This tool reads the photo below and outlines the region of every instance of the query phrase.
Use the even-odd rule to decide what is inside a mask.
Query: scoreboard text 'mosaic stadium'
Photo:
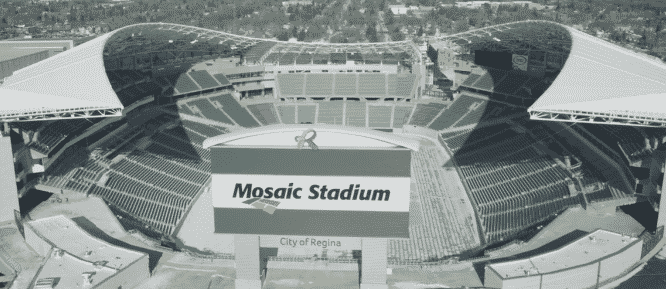
[[[284,128],[279,132],[243,137],[224,135],[230,140],[218,142],[211,146],[211,167],[215,233],[263,235],[382,238],[408,238],[409,211],[411,180],[411,154],[414,147],[418,148],[418,144],[389,134],[369,132],[349,131],[344,128],[317,128],[316,145],[300,146],[293,140],[307,128],[300,126],[296,128]],[[265,146],[266,134],[277,140]],[[353,145],[361,142],[362,146]]]

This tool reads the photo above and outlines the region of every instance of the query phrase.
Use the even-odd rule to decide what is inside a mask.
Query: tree
[[[281,30],[277,35],[277,39],[281,41],[288,41],[290,37],[290,33],[286,30]]]
[[[384,14],[384,20],[386,25],[391,25],[394,23],[395,19],[394,15],[390,9],[387,9],[385,13]]]
[[[424,31],[423,26],[420,26],[417,32],[417,37],[422,37],[424,33]]]
[[[456,21],[454,28],[454,31],[457,33],[464,32],[468,30],[469,30],[470,26],[467,21],[463,20],[459,20],[461,21]]]
[[[301,30],[298,34],[297,39],[299,41],[304,41],[306,37],[306,33],[305,30]]]
[[[292,37],[297,37],[298,35],[298,29],[295,25],[292,29],[291,34]]]
[[[375,27],[376,25],[375,23],[371,23],[366,30],[366,32],[365,34],[368,41],[373,42],[378,42],[377,32]]]

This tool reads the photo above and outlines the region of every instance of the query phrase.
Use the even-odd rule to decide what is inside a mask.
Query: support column
[[[15,217],[15,211],[20,211],[18,199],[18,192],[16,184],[15,175],[13,156],[11,141],[9,134],[0,134],[0,200],[2,200],[2,205],[0,205],[0,223],[7,221],[14,221]]]
[[[386,281],[387,271],[387,239],[377,238],[362,238],[361,280],[360,289],[389,289]]]
[[[666,226],[666,194],[664,190],[666,183],[666,179],[665,177],[661,185],[661,192],[658,192],[661,194],[660,199],[659,211],[658,214],[657,227],[664,226]],[[664,166],[666,172],[666,162],[663,162]]]
[[[259,253],[260,249],[259,236],[255,235],[234,235],[236,276],[235,285],[235,289],[261,289],[262,285],[260,266],[260,258]]]

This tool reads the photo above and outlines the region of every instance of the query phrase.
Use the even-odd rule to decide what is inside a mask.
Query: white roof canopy
[[[0,120],[7,121],[13,121],[60,118],[106,116],[119,116],[123,107],[111,86],[103,65],[102,52],[107,39],[111,34],[109,33],[76,47],[17,71],[5,80],[0,95],[3,105],[0,109]],[[72,114],[77,111],[81,114]]]
[[[596,38],[568,27],[572,35],[572,48],[569,57],[561,71],[550,87],[543,94],[528,110],[534,119],[566,121],[581,121],[592,122],[597,121],[613,124],[650,125],[666,126],[666,109],[659,105],[666,96],[666,65],[660,62],[618,46]]]

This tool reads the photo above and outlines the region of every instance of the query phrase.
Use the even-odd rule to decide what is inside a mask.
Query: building
[[[6,77],[11,76],[13,72],[45,59],[49,57],[49,50],[45,49],[37,50],[4,49],[0,48],[0,79],[4,79]]]
[[[285,7],[301,5],[300,6],[310,5],[314,3],[311,1],[305,1],[293,0],[291,1],[283,1],[282,4]]]
[[[57,41],[0,41],[0,80],[11,75],[16,71],[31,65],[66,50],[71,49],[74,45],[72,40],[61,40]]]
[[[419,8],[416,6],[411,6],[407,7],[404,5],[389,5],[389,8],[394,15],[403,15],[407,14],[408,11],[417,11]]]
[[[634,237],[625,236],[612,232],[599,229],[557,250],[524,259],[488,265],[485,268],[485,286],[495,288],[563,288],[600,288],[613,278],[633,268],[632,265],[640,260],[643,241]]]
[[[150,277],[147,254],[129,250],[104,242],[90,235],[79,227],[75,222],[64,216],[59,215],[25,223],[25,239],[27,244],[40,255],[46,257],[46,261],[40,269],[35,279],[35,288],[52,288],[47,285],[54,283],[62,284],[57,287],[70,288],[131,288]]]
[[[593,114],[632,105],[630,111],[614,119],[592,119],[608,124],[630,118],[623,124],[653,126],[666,123],[663,108],[654,105],[666,90],[664,65],[647,61],[622,49],[560,24],[544,21],[524,21],[488,27],[452,36],[448,39],[469,49],[490,43],[517,50],[531,46],[561,54],[566,63],[553,80],[523,75],[518,71],[497,68],[475,71],[452,104],[419,99],[414,92],[424,74],[407,75],[349,70],[339,72],[350,61],[367,65],[398,66],[394,53],[413,53],[410,64],[422,67],[421,53],[413,42],[345,44],[304,44],[252,39],[175,24],[145,23],[129,26],[99,37],[13,75],[0,90],[3,97],[20,97],[25,101],[9,103],[0,110],[0,119],[9,122],[42,119],[56,120],[53,127],[39,125],[40,133],[72,124],[73,129],[64,129],[44,139],[32,138],[31,146],[54,145],[62,141],[76,143],[78,136],[70,132],[84,128],[103,138],[115,136],[89,126],[88,118],[120,115],[142,105],[147,109],[164,110],[163,118],[151,118],[150,129],[159,126],[177,128],[181,125],[190,125],[184,134],[166,130],[157,132],[153,142],[183,143],[170,154],[184,152],[211,164],[211,154],[207,154],[203,142],[222,135],[227,138],[251,135],[269,142],[267,130],[286,124],[319,129],[327,126],[351,131],[352,126],[368,134],[374,129],[426,131],[434,146],[421,148],[423,166],[434,158],[426,155],[454,143],[444,139],[444,131],[459,124],[472,126],[481,123],[483,115],[505,116],[504,111],[521,115],[527,123],[525,108],[530,106],[535,119],[542,113],[565,115]],[[414,236],[400,242],[390,240],[364,252],[362,266],[373,265],[365,261],[374,260],[376,268],[407,263],[421,265],[430,260],[460,254],[460,246],[475,246],[480,238],[488,244],[504,241],[572,206],[577,206],[584,202],[568,189],[566,169],[537,148],[538,140],[516,123],[501,129],[513,135],[508,142],[501,135],[468,154],[467,169],[482,163],[490,170],[500,172],[517,167],[515,178],[486,179],[484,174],[458,176],[461,182],[476,178],[484,181],[484,185],[468,191],[478,198],[467,198],[465,190],[452,206],[471,216],[465,224],[462,219],[434,218],[441,210],[428,206],[420,229],[410,231]],[[143,220],[167,234],[173,234],[199,193],[203,192],[211,171],[200,167],[182,177],[162,169],[171,165],[147,167],[151,174],[136,173],[136,177],[152,185],[141,188],[159,195],[177,190],[172,199],[146,199],[133,196],[137,187],[119,173],[114,182],[74,179],[89,185],[83,193],[126,198],[120,205],[130,216],[150,212]],[[230,250],[237,265],[237,278],[258,285],[259,247],[277,246],[281,250],[307,236],[273,238],[265,244],[256,235],[238,237],[240,245]],[[617,172],[624,167],[611,159],[599,166],[606,179],[617,179],[623,191],[602,191],[596,198],[635,202],[634,188],[627,177]],[[236,46],[247,48],[241,67],[224,67],[224,72],[190,71],[190,67],[222,56],[229,56]],[[234,47],[213,46],[205,55],[195,48],[205,42],[182,41],[178,47],[165,51],[175,39],[182,39],[184,31],[208,33],[223,42],[233,38]],[[270,202],[255,200],[233,204],[259,215],[284,210]],[[262,97],[241,101],[239,95],[246,87],[255,87],[247,92],[262,90],[267,81],[274,81],[275,97]],[[544,179],[545,186],[535,187],[534,168],[522,166],[527,158],[540,160],[539,169],[552,178]],[[533,149],[532,155],[509,160],[512,167],[494,160],[527,147]],[[305,162],[289,165],[285,162],[270,164],[282,168],[326,168],[328,164]],[[414,187],[433,187],[422,192],[440,192],[432,176],[414,174],[422,180]],[[494,208],[492,213],[478,212],[478,222],[474,222],[472,203]],[[642,116],[651,112],[650,122],[632,123],[632,116]],[[214,218],[212,204],[209,215],[198,223],[212,227]],[[521,190],[495,190],[499,183],[508,186],[520,184]],[[193,178],[189,184],[163,186],[180,178]],[[334,70],[315,73],[304,69],[316,65]],[[523,192],[538,194],[542,204],[523,197]],[[300,266],[307,266],[301,257],[313,251],[295,251]],[[292,131],[282,141],[296,148]],[[156,109],[153,99],[173,101]],[[455,226],[461,232],[471,232],[466,240],[451,229]],[[121,123],[113,130],[126,132],[129,124]],[[276,71],[274,80],[267,80],[265,71]],[[132,154],[126,154],[122,164],[132,163]],[[157,66],[171,71],[156,76]],[[572,118],[553,118],[548,121],[576,121]],[[521,203],[503,202],[508,198],[525,200]],[[177,199],[181,207],[173,208],[168,203]],[[3,196],[11,196],[10,188],[2,188]],[[427,201],[447,201],[447,195]],[[316,101],[297,101],[307,97],[320,98]],[[449,247],[440,239],[458,242]],[[580,149],[594,148],[594,144],[582,144]],[[10,159],[11,150],[3,149],[6,159]],[[386,278],[364,273],[361,277]],[[469,134],[462,134],[459,142],[464,142]],[[381,260],[385,253],[395,259]],[[512,103],[494,100],[501,96]],[[490,226],[475,228],[482,221]],[[550,188],[544,193],[537,192],[538,188]],[[389,101],[377,101],[380,97],[393,99]],[[496,129],[487,122],[483,128]],[[46,101],[53,106],[36,105]],[[340,230],[335,223],[329,230]],[[430,162],[439,169],[442,163]],[[455,58],[445,53],[443,58]],[[144,37],[130,37],[139,33]],[[241,138],[232,141],[243,143]]]

